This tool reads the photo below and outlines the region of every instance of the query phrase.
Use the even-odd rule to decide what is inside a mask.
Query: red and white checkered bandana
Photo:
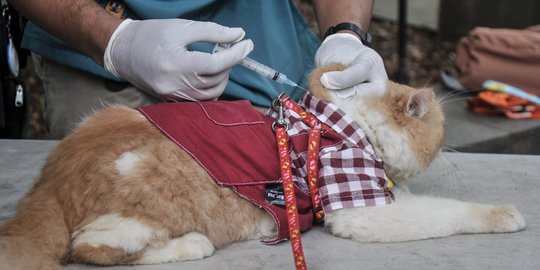
[[[376,156],[373,146],[360,126],[335,105],[322,101],[307,93],[302,98],[299,103],[307,112],[313,114],[322,123],[327,125],[340,136],[344,139],[335,144],[328,146],[322,146],[319,153],[320,158],[319,169],[319,190],[324,210],[327,214],[335,209],[392,204],[392,196],[388,188],[388,178],[385,174],[382,160]],[[307,152],[296,153],[293,148],[290,154],[292,163],[291,168],[294,175],[294,179],[304,190],[308,190],[306,182],[306,171]],[[287,133],[291,139],[300,134],[309,132],[310,127],[303,122],[298,114],[290,110],[286,110],[285,115],[289,123]],[[274,117],[278,116],[275,112],[269,112]],[[325,136],[324,132],[321,136]]]

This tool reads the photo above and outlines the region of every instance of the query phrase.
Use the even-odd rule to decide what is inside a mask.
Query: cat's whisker
[[[449,93],[447,94],[451,96],[456,95],[463,95],[470,96],[478,93],[482,91],[484,91],[484,89],[467,89],[467,91],[458,91],[448,88],[444,88],[439,90]]]
[[[446,103],[458,100],[462,100],[470,98],[470,96],[461,97],[461,96],[454,95],[452,96],[447,97],[443,100],[441,100],[438,102],[444,104]]]
[[[461,151],[454,149],[459,147],[461,149],[473,147],[472,145],[454,145],[446,144],[446,142],[443,146],[442,151],[445,152],[451,152],[460,153],[464,151]]]
[[[444,102],[448,100],[448,99],[452,99],[457,97],[462,98],[467,98],[471,96],[469,95],[465,95],[461,93],[450,93],[445,95],[439,100],[443,102]]]
[[[422,88],[429,88],[426,86],[431,85],[432,80],[433,82],[434,77],[430,77],[432,78],[427,79],[426,83],[424,84]]]
[[[442,157],[441,157],[433,161],[435,162],[443,164],[444,165],[438,165],[438,166],[443,169],[438,173],[440,173],[439,177],[441,182],[444,183],[442,189],[440,187],[436,190],[432,189],[431,194],[439,196],[443,194],[453,193],[455,190],[455,185],[454,184],[456,181],[451,169],[449,167]]]
[[[450,146],[445,144],[444,146],[443,144],[443,148],[442,151],[445,152],[451,152],[458,153],[461,152],[453,148],[458,146]]]
[[[441,154],[439,154],[439,158],[443,164],[444,171],[442,173],[442,179],[445,184],[446,189],[450,192],[456,192],[460,187],[460,185],[469,184],[465,177],[461,174],[459,170],[454,163],[450,162],[444,154],[443,152],[451,152],[458,153],[460,152],[444,144],[442,151],[441,149]]]
[[[447,94],[446,94],[438,97],[438,101],[441,105],[446,103],[452,98],[456,96],[455,94],[451,93]]]
[[[456,188],[455,187],[456,180],[452,169],[445,158],[441,152],[438,156],[439,157],[433,161],[436,162],[440,162],[444,164],[441,166],[443,169],[440,176],[443,183],[445,183],[444,186],[444,190],[438,190],[437,193],[446,193],[451,192],[449,193],[455,192]]]
[[[467,184],[469,183],[466,179],[461,173],[454,163],[450,162],[444,155],[440,155],[441,159],[447,166],[446,168],[449,170],[449,176],[452,176],[454,181],[452,181],[451,185],[457,184],[457,180],[461,180],[462,185],[463,184]]]
[[[469,98],[469,95],[466,93],[456,92],[452,92],[439,97],[439,104],[443,105],[449,102],[461,99],[465,99]],[[461,95],[467,95],[463,97],[456,97]]]
[[[460,99],[455,99],[451,100],[441,103],[441,107],[443,107],[443,109],[447,107],[450,103],[464,100],[464,98]]]

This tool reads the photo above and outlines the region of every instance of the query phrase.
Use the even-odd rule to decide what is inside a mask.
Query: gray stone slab
[[[437,239],[400,243],[382,244],[364,244],[334,237],[318,227],[302,235],[304,250],[310,269],[477,269],[540,269],[540,259],[537,255],[540,245],[540,199],[539,195],[540,156],[450,153],[443,153],[441,157],[437,158],[427,171],[412,179],[410,185],[412,192],[495,204],[513,204],[522,212],[528,224],[525,230],[517,233],[502,234],[463,235]],[[15,200],[21,197],[31,184],[34,177],[38,174],[46,155],[57,143],[53,141],[24,141],[0,140],[0,217],[5,218],[12,215]],[[147,266],[128,266],[106,267],[98,269],[134,270],[140,269],[292,269],[292,257],[288,241],[271,247],[256,241],[248,241],[227,246],[205,260]],[[64,268],[74,270],[93,269],[98,267],[72,264]],[[14,194],[5,198],[4,194]]]
[[[23,196],[31,185],[38,174],[43,164],[46,157],[50,151],[58,142],[54,141],[26,140],[22,141],[14,140],[0,140],[0,223],[9,216],[13,215],[17,201]]]

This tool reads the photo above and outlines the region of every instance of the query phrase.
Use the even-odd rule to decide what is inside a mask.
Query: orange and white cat
[[[168,139],[136,110],[120,106],[111,106],[92,115],[58,145],[48,158],[39,178],[25,198],[20,202],[17,214],[0,228],[0,269],[58,269],[62,263],[77,262],[107,265],[122,264],[152,264],[203,258],[212,255],[215,249],[234,242],[269,237],[276,233],[276,224],[269,214],[229,189],[217,186],[205,170],[184,151]],[[381,96],[358,95],[343,99],[324,89],[318,81],[324,69],[314,71],[309,87],[316,97],[336,104],[360,125],[384,162],[385,171],[401,189],[393,203],[380,207],[361,207],[337,210],[325,215],[325,225],[333,235],[363,242],[396,242],[441,237],[465,233],[496,233],[517,231],[525,227],[525,221],[519,212],[511,206],[494,206],[469,203],[448,199],[413,195],[408,192],[402,181],[425,169],[439,152],[443,142],[443,113],[432,91],[428,89],[416,89],[390,82]]]

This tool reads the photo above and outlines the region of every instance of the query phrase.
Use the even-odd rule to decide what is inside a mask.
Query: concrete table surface
[[[540,269],[540,221],[540,156],[526,155],[512,155],[443,153],[425,172],[410,180],[411,192],[493,204],[513,204],[521,211],[527,222],[527,227],[524,231],[508,234],[462,235],[436,239],[390,244],[359,243],[330,236],[323,228],[318,227],[302,235],[305,255],[310,269]],[[58,141],[0,140],[0,223],[13,215],[17,200],[23,196],[37,175],[47,155]],[[214,255],[203,260],[148,266],[123,266],[109,267],[103,269],[195,269],[292,269],[292,256],[289,241],[273,246],[267,246],[255,240],[231,245],[216,251]],[[99,267],[73,264],[66,266],[66,269],[94,269]]]

